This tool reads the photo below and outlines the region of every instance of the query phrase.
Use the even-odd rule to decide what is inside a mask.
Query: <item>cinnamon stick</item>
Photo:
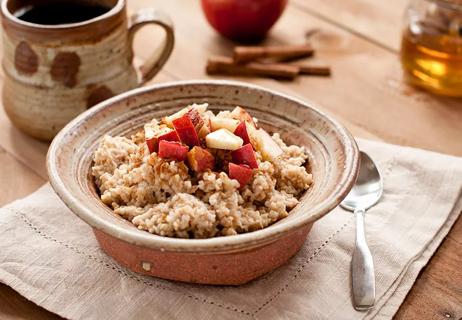
[[[308,44],[303,45],[296,45],[274,46],[269,46],[265,47],[261,46],[238,46],[234,48],[234,53],[233,58],[235,63],[244,63],[257,60],[264,59],[273,58],[279,60],[290,60],[312,56],[315,50]]]
[[[326,66],[322,66],[304,65],[292,65],[299,68],[299,74],[302,75],[310,75],[325,76],[329,76],[331,75],[331,71],[330,67]]]
[[[267,77],[274,78],[292,80],[299,74],[299,67],[291,65],[277,64],[265,64],[253,62],[243,65],[235,63],[232,58],[224,57],[216,57],[208,59],[206,70],[209,75],[215,75],[219,74],[224,75],[253,76]]]

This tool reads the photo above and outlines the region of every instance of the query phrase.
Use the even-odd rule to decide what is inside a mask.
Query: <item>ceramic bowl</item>
[[[225,81],[190,81],[170,83],[134,90],[110,99],[83,113],[66,126],[56,137],[50,147],[47,158],[48,173],[52,186],[61,199],[74,213],[91,226],[102,249],[122,265],[134,271],[167,279],[206,284],[242,284],[273,270],[284,263],[298,251],[303,244],[314,222],[321,218],[338,205],[353,186],[358,172],[359,163],[358,148],[352,136],[342,125],[313,107],[312,103],[304,102],[273,91],[242,83]],[[158,236],[139,230],[129,222],[118,216],[100,201],[91,173],[92,155],[103,135],[130,135],[150,119],[170,114],[192,102],[199,103],[208,103],[211,111],[230,110],[238,105],[243,107],[258,119],[261,126],[271,132],[279,131],[286,142],[306,146],[314,182],[312,186],[302,197],[299,205],[293,209],[288,217],[264,229],[239,235],[206,239],[181,239]]]

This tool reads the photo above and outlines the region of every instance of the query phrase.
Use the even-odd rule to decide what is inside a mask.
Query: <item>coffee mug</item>
[[[169,18],[152,9],[144,9],[134,14],[128,20],[125,0],[3,0],[1,6],[3,33],[3,68],[5,75],[3,87],[3,104],[7,114],[15,126],[30,135],[43,140],[51,140],[64,125],[84,110],[108,98],[141,85],[158,73],[171,54],[174,43],[174,32]],[[135,33],[146,24],[160,25],[165,30],[166,36],[163,45],[138,69],[133,66],[133,42]]]

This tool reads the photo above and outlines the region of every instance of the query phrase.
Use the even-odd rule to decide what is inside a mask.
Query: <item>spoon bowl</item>
[[[346,210],[353,211],[360,208],[366,210],[372,207],[378,202],[382,195],[383,189],[383,185],[380,173],[372,159],[365,153],[361,151],[360,156],[361,161],[359,174],[355,184],[345,199],[341,202],[341,206]]]

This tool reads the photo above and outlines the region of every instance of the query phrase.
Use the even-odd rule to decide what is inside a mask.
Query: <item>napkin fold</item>
[[[418,275],[444,238],[462,210],[462,159],[421,150],[362,140],[358,140],[361,149],[367,152],[378,165],[384,180],[384,195],[382,200],[366,213],[366,234],[374,260],[376,276],[376,306],[367,312],[358,312],[352,307],[350,282],[350,263],[355,239],[353,214],[337,208],[315,224],[300,252],[285,265],[253,282],[238,287],[194,285],[174,282],[140,275],[123,268],[100,250],[89,226],[75,216],[59,199],[48,184],[26,198],[13,202],[0,210],[0,281],[10,286],[28,299],[50,311],[70,319],[299,319],[390,319],[395,314]]]

